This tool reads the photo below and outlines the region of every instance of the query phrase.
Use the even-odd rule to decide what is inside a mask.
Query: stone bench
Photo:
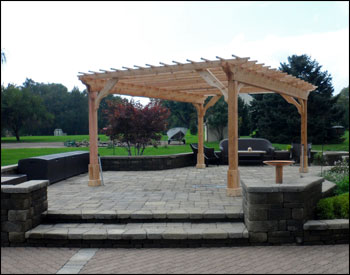
[[[79,174],[88,172],[89,156],[89,151],[73,151],[73,152],[54,154],[23,159],[19,160],[18,165],[18,173],[26,174],[29,180],[49,180],[50,184]]]

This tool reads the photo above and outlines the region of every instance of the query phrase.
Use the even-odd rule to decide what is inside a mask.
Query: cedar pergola
[[[233,55],[232,59],[217,58],[217,60],[210,60],[203,58],[198,62],[187,60],[188,64],[175,61],[171,65],[160,62],[160,66],[146,64],[146,67],[136,66],[132,68],[122,67],[124,70],[112,69],[98,72],[80,73],[79,78],[86,86],[89,96],[89,125],[90,145],[89,186],[101,186],[98,158],[98,138],[97,113],[101,100],[109,94],[116,94],[163,99],[191,103],[196,107],[198,118],[198,151],[196,168],[205,168],[203,141],[203,119],[206,112],[213,105],[223,96],[228,104],[228,136],[229,162],[227,178],[227,196],[237,196],[241,194],[238,164],[238,93],[278,93],[288,102],[296,107],[301,117],[301,141],[303,148],[300,172],[308,173],[307,140],[307,101],[309,93],[318,87],[287,74],[259,63],[249,58],[241,58]],[[210,100],[206,104],[204,103],[209,96]]]

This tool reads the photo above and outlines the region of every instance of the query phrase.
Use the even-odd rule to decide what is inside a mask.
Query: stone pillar
[[[97,113],[97,108],[95,108],[95,103],[97,96],[97,92],[93,91],[89,91],[89,121],[90,153],[89,176],[88,186],[100,186],[101,184],[100,176],[100,172],[98,160],[98,136]]]
[[[245,224],[249,233],[250,243],[256,243],[282,244],[285,243],[303,243],[304,237],[303,225],[307,221],[314,218],[314,211],[318,202],[322,196],[322,186],[323,178],[317,177],[307,177],[297,179],[293,182],[284,182],[283,184],[267,183],[257,179],[246,180],[242,181],[243,208]]]
[[[15,185],[1,185],[1,246],[15,246],[25,242],[25,232],[35,227],[41,223],[41,216],[43,212],[47,211],[48,206],[47,193],[48,180],[33,180]]]

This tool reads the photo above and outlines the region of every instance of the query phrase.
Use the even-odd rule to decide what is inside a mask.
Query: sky
[[[157,65],[161,62],[172,64],[172,60],[184,62],[188,59],[199,62],[201,57],[215,61],[216,56],[230,59],[232,54],[242,57],[247,57],[275,68],[286,62],[288,56],[306,54],[319,63],[332,77],[335,94],[349,85],[349,1],[312,1],[288,2],[248,1],[229,2],[225,1],[181,2],[102,2],[73,2],[67,1],[59,2],[1,1],[1,48],[6,56],[6,63],[1,65],[1,83],[6,86],[9,82],[21,86],[27,77],[37,82],[50,83],[61,83],[71,91],[75,85],[82,91],[85,87],[78,79],[78,72],[96,71],[103,69],[143,66],[147,63]]]

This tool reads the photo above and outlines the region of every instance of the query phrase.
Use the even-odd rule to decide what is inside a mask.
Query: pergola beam
[[[168,72],[171,73],[182,71],[188,71],[202,69],[206,69],[209,67],[215,67],[220,66],[221,63],[225,61],[229,61],[237,65],[244,64],[250,58],[244,58],[240,59],[229,59],[225,60],[225,59],[215,61],[201,62],[192,63],[186,64],[181,64],[165,66],[158,67],[154,66],[150,68],[146,68],[141,70],[138,69],[121,71],[106,73],[96,73],[88,76],[91,79],[117,78],[122,78],[126,76],[135,76],[151,74],[164,73]],[[79,76],[79,79],[83,81],[85,77],[83,76]]]
[[[195,94],[189,94],[171,90],[145,86],[118,82],[113,88],[109,90],[109,94],[122,94],[134,96],[148,97],[153,98],[157,98],[167,100],[171,100],[183,102],[203,104],[206,98],[206,96],[199,95]],[[99,82],[92,86],[98,90],[104,83]]]
[[[233,79],[251,86],[255,86],[261,88],[290,96],[292,96],[303,99],[307,99],[308,94],[293,86],[289,84],[270,78],[264,77],[264,75],[251,71],[245,70],[238,68],[233,68]]]

